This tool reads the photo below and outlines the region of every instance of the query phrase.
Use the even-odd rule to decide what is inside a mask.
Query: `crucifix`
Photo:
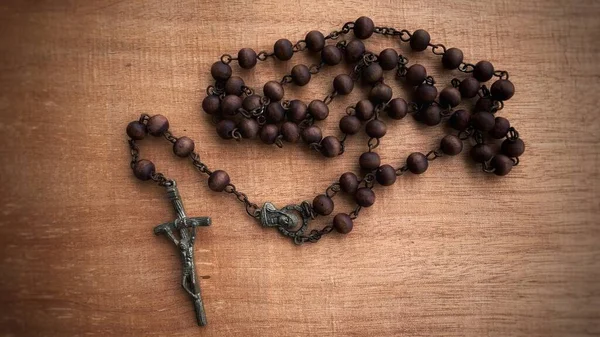
[[[206,315],[204,309],[199,283],[196,275],[194,263],[193,246],[195,241],[196,227],[210,225],[211,221],[210,217],[187,217],[175,181],[171,181],[166,184],[168,198],[170,199],[176,211],[178,217],[173,222],[169,222],[159,225],[154,228],[154,233],[157,235],[164,234],[178,247],[181,255],[183,268],[182,287],[189,294],[193,301],[197,322],[199,326],[205,326],[207,323]],[[179,239],[174,235],[179,230]]]

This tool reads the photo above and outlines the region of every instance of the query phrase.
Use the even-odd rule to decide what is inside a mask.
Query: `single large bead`
[[[362,71],[362,75],[363,81],[369,84],[373,84],[381,80],[383,76],[383,70],[379,64],[377,63],[373,63],[367,67]]]
[[[250,69],[254,67],[256,65],[257,61],[257,54],[253,49],[249,48],[243,48],[239,50],[238,55],[238,62],[240,66],[241,67],[245,69]]]
[[[463,61],[463,53],[460,49],[456,48],[448,48],[442,57],[442,63],[445,69],[454,69],[458,68]]]
[[[479,81],[480,82],[486,82],[492,78],[494,74],[494,69],[493,64],[487,61],[479,61],[475,66],[473,72],[473,77]]]
[[[207,95],[203,100],[202,104],[202,108],[207,114],[211,115],[218,114],[220,110],[220,100],[218,96],[216,95]]]
[[[497,139],[501,139],[505,137],[508,132],[510,128],[510,123],[507,118],[501,117],[496,117],[494,127],[489,131],[489,135],[493,138]]]
[[[262,101],[260,96],[255,94],[254,94],[244,98],[242,102],[242,107],[247,111],[252,111],[261,107],[262,105]]]
[[[238,108],[239,110],[242,106],[242,100],[239,96],[233,95],[228,95],[223,98],[223,99],[221,103],[221,108],[224,115],[229,116],[233,116],[238,113]]]
[[[472,123],[475,128],[481,131],[489,131],[493,129],[495,124],[495,120],[494,115],[488,112],[486,112],[482,111],[482,112],[475,113],[471,118]]]
[[[354,23],[354,28],[353,28],[355,36],[360,39],[366,39],[370,37],[373,33],[375,28],[374,23],[371,18],[364,16],[360,16]]]
[[[391,98],[393,93],[391,87],[383,83],[378,83],[371,89],[369,94],[369,98],[372,102],[376,104],[388,102]]]
[[[362,187],[356,190],[358,191],[355,194],[355,200],[359,206],[364,207],[369,207],[373,205],[376,199],[374,192],[369,188],[367,187]]]
[[[140,140],[144,139],[145,136],[147,131],[146,126],[138,121],[132,121],[127,125],[126,132],[129,137],[134,140]],[[360,126],[360,121],[359,124]]]
[[[417,174],[421,174],[425,172],[427,170],[428,166],[428,161],[425,155],[419,152],[414,152],[409,155],[406,162],[408,168],[412,173]]]
[[[339,155],[341,151],[342,147],[341,142],[334,136],[328,136],[324,138],[323,138],[321,142],[322,150],[321,150],[324,156],[329,157],[335,157]]]
[[[439,106],[435,105],[430,105],[422,112],[420,117],[422,122],[429,126],[433,126],[438,125],[441,121],[441,114],[442,110]]]
[[[353,194],[355,193],[358,187],[359,183],[358,178],[354,173],[350,172],[345,172],[340,176],[339,181],[340,185],[340,189],[346,193]]]
[[[511,158],[501,154],[497,154],[497,155],[493,157],[490,163],[491,165],[495,170],[494,169],[494,174],[501,176],[507,175],[511,170],[514,165],[514,163]]]
[[[280,39],[275,42],[274,47],[274,53],[275,55],[279,60],[286,61],[292,58],[293,54],[293,46],[291,42],[289,40],[285,39]]]
[[[220,121],[219,121],[216,126],[217,133],[221,138],[225,139],[229,139],[233,138],[232,133],[236,126],[234,121],[225,119]]]
[[[359,164],[361,168],[370,171],[377,169],[380,165],[381,163],[380,156],[375,152],[364,152],[359,158]]]
[[[489,145],[485,144],[477,144],[471,148],[470,155],[473,160],[480,163],[486,162],[492,158],[494,154],[493,150]]]
[[[134,165],[133,170],[135,177],[143,181],[149,180],[155,172],[155,166],[151,161],[143,159],[137,161]]]
[[[178,138],[174,144],[173,145],[173,153],[179,157],[186,157],[190,155],[194,150],[195,146],[193,140],[188,137],[183,136],[183,137]]]
[[[278,102],[273,102],[268,105],[266,111],[266,116],[265,116],[268,122],[273,123],[279,123],[283,121],[285,117],[285,110],[282,105]]]
[[[339,126],[340,130],[344,133],[349,135],[353,135],[359,132],[360,131],[361,123],[359,119],[355,116],[347,115],[340,119]]]
[[[502,101],[508,100],[514,95],[515,89],[514,85],[509,80],[503,79],[499,79],[492,84],[491,89],[491,94],[493,98],[497,100]]]
[[[446,87],[440,92],[439,99],[440,104],[444,107],[451,107],[451,108],[455,107],[459,105],[461,101],[461,95],[458,89],[457,89],[453,87]]]
[[[279,134],[279,130],[277,126],[278,125],[272,124],[265,124],[260,131],[260,139],[266,144],[274,144]]]
[[[354,87],[354,82],[353,80],[349,75],[345,74],[339,74],[334,78],[333,85],[334,89],[338,94],[342,95],[346,95],[352,92],[352,91]]]
[[[463,98],[472,98],[476,96],[480,88],[480,83],[476,79],[472,77],[468,77],[460,82],[459,86],[459,90]]]
[[[264,85],[263,89],[264,95],[270,98],[271,102],[275,102],[280,100],[283,98],[284,94],[284,90],[281,84],[275,81],[269,81]]]
[[[243,90],[243,87],[245,84],[242,78],[238,76],[232,76],[226,81],[225,86],[225,93],[229,95],[234,95],[238,96],[242,94]]]
[[[451,116],[449,120],[449,125],[453,128],[460,131],[466,130],[470,123],[470,114],[468,111],[460,109],[461,110],[456,110]]]
[[[232,72],[232,70],[230,66],[220,61],[216,61],[211,67],[211,74],[214,79],[218,81],[225,81],[231,76]]]
[[[414,64],[407,69],[406,76],[406,81],[409,85],[416,86],[420,85],[426,79],[427,73],[426,68],[420,64]]]
[[[169,123],[166,117],[162,115],[158,114],[151,117],[149,119],[146,127],[149,134],[156,137],[160,136],[169,129]]]
[[[395,183],[397,177],[396,174],[396,170],[391,166],[386,164],[379,167],[376,172],[376,178],[377,182],[383,186],[389,186]]]
[[[417,87],[415,91],[415,98],[418,102],[423,103],[428,103],[432,102],[436,99],[437,95],[437,89],[435,86],[425,83],[423,83]]]
[[[430,36],[428,32],[422,29],[417,29],[412,35],[410,41],[410,45],[413,50],[417,51],[421,51],[426,50],[430,41]]]
[[[238,123],[238,128],[241,135],[244,138],[250,139],[255,137],[258,133],[260,128],[258,123],[256,120],[249,118],[242,118]]]
[[[299,65],[296,65],[292,68],[291,73],[292,79],[296,85],[300,86],[304,86],[305,85],[309,82],[311,78],[311,74],[308,67],[306,65],[302,64],[297,64]]]
[[[324,63],[331,66],[336,65],[340,63],[342,59],[342,52],[334,45],[328,45],[323,48],[323,49],[321,53],[321,56]]]
[[[294,123],[290,122],[284,122],[281,126],[281,132],[283,139],[287,142],[293,143],[297,142],[300,137],[300,131],[298,125]]]
[[[308,144],[316,143],[320,142],[322,138],[322,134],[321,130],[318,126],[314,125],[313,125],[306,128],[302,131],[301,136],[304,142]]]
[[[443,137],[440,143],[440,147],[441,149],[445,154],[453,156],[458,154],[462,151],[463,147],[463,142],[457,136],[453,135],[445,135],[447,136]]]
[[[346,45],[345,49],[345,53],[347,62],[354,63],[362,59],[363,55],[365,52],[365,48],[364,43],[360,40],[352,40]]]
[[[494,106],[494,102],[491,98],[487,97],[483,97],[478,99],[476,103],[474,108],[474,112],[491,112],[491,111]]]
[[[502,144],[501,147],[501,152],[510,157],[518,157],[522,155],[524,153],[525,149],[525,145],[523,141],[519,138],[515,140],[506,139]]]
[[[408,109],[407,104],[405,100],[401,98],[395,98],[390,101],[386,110],[389,117],[393,119],[399,120],[405,117],[408,111]]]
[[[333,200],[329,197],[323,194],[316,196],[313,200],[313,209],[317,214],[324,215],[328,215],[332,213],[334,209],[334,205]]]
[[[364,99],[363,99],[356,104],[355,109],[355,113],[356,117],[363,121],[365,121],[369,120],[373,117],[374,113],[374,108],[373,104],[370,100]]]
[[[306,47],[311,51],[314,52],[318,52],[322,50],[324,48],[325,44],[325,39],[323,34],[319,31],[314,30],[307,33],[307,34],[305,38],[306,43]]]
[[[341,234],[347,234],[352,231],[353,227],[353,222],[351,218],[348,214],[342,213],[337,213],[333,220],[333,226],[336,231]]]
[[[208,185],[211,190],[216,192],[220,192],[224,190],[230,182],[230,178],[229,176],[225,171],[221,170],[216,170],[210,174],[208,181]]]
[[[391,70],[397,67],[398,63],[399,56],[396,50],[392,48],[388,48],[381,51],[378,58],[378,61],[380,65],[383,70]]]
[[[329,109],[328,107],[323,101],[319,100],[314,100],[309,103],[308,108],[308,113],[316,120],[322,120],[326,119],[329,113]]]
[[[288,119],[289,120],[295,123],[299,123],[307,117],[307,107],[305,103],[303,101],[299,100],[294,100],[290,101],[289,106],[287,113]]]
[[[376,119],[373,119],[367,123],[365,129],[366,132],[369,137],[374,138],[380,138],[384,137],[387,131],[387,127],[385,123],[380,120]]]

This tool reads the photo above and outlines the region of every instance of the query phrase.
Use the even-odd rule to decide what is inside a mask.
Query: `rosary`
[[[224,170],[210,170],[195,151],[194,141],[187,137],[175,137],[169,130],[169,123],[165,116],[142,114],[138,120],[129,123],[126,130],[131,152],[131,167],[136,178],[144,181],[151,180],[164,187],[176,211],[177,219],[154,227],[155,235],[164,234],[180,251],[183,267],[182,286],[192,299],[198,325],[205,326],[207,321],[194,265],[193,247],[197,227],[211,225],[210,217],[187,217],[175,181],[158,172],[151,161],[139,158],[137,142],[148,134],[164,138],[172,143],[174,155],[189,158],[199,173],[208,176],[208,187],[213,191],[233,194],[245,207],[246,213],[265,227],[274,227],[297,244],[314,243],[333,230],[342,234],[350,233],[361,209],[371,207],[376,199],[373,189],[374,183],[389,187],[404,173],[423,174],[430,162],[443,155],[454,156],[463,151],[463,140],[473,144],[469,154],[474,161],[481,164],[484,172],[505,176],[518,164],[525,147],[517,131],[506,118],[494,116],[513,95],[515,90],[507,71],[496,70],[489,61],[480,61],[474,65],[463,61],[462,50],[431,43],[429,33],[421,29],[412,32],[374,25],[371,19],[363,16],[324,36],[320,31],[311,31],[301,40],[294,44],[286,39],[276,40],[272,52],[241,48],[236,57],[226,54],[210,67],[215,83],[207,88],[207,94],[202,103],[202,109],[214,119],[217,133],[221,138],[238,140],[258,137],[262,142],[282,147],[284,142],[293,143],[301,140],[317,152],[329,158],[344,154],[346,137],[359,133],[364,122],[368,148],[358,159],[362,177],[350,172],[344,173],[312,201],[278,208],[269,201],[260,206],[250,201],[247,195],[236,188]],[[426,153],[413,152],[399,168],[381,162],[376,150],[388,129],[382,118],[384,111],[391,120],[401,120],[410,112],[418,122],[434,127],[444,120],[458,133],[447,135],[441,139],[439,147]],[[440,56],[444,68],[472,75],[462,79],[455,78],[439,94],[434,80],[420,63],[408,66],[408,59],[392,48],[385,49],[378,54],[368,51],[362,41],[374,34],[388,36],[410,44],[411,50],[420,52],[430,48],[434,54]],[[290,60],[294,54],[305,50],[320,54],[320,63],[307,66],[299,63],[279,81],[268,81],[263,88],[263,96],[258,95],[237,76],[232,76],[231,62],[236,60],[241,68],[251,69],[260,61],[273,57],[281,61]],[[316,99],[307,104],[299,100],[284,100],[284,85],[305,86],[323,67],[339,65],[343,58],[355,68],[348,74],[339,74],[333,80],[333,90],[322,100]],[[358,80],[371,86],[368,97],[347,108],[339,123],[342,136],[322,136],[322,130],[314,123],[328,118],[330,104],[337,96],[350,94]],[[348,213],[338,212],[329,225],[307,232],[309,222],[316,217],[330,215],[334,209],[333,198],[339,191],[353,196],[357,206]],[[392,90],[383,80],[384,71],[395,70],[395,78],[415,88],[413,98],[409,103],[402,98],[392,98]],[[455,108],[464,100],[478,97],[471,112]],[[352,30],[356,39],[328,43],[347,35]],[[489,89],[484,83],[497,78]]]

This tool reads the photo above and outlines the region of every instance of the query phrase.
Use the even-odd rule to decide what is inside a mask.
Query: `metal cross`
[[[202,299],[199,283],[196,276],[194,263],[193,246],[195,241],[196,227],[210,225],[211,221],[210,217],[187,217],[175,181],[173,181],[166,186],[168,197],[171,201],[177,213],[177,220],[159,225],[154,228],[154,233],[157,235],[164,234],[179,248],[182,259],[183,269],[182,287],[191,296],[195,310],[197,322],[199,326],[205,326],[207,321]],[[177,239],[174,233],[179,230],[179,239]]]

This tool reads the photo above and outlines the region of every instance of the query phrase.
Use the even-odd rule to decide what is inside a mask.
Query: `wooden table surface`
[[[2,187],[0,221],[0,334],[4,336],[301,336],[600,336],[600,160],[599,67],[600,1],[454,1],[450,2],[344,1],[301,2],[297,1],[47,1],[3,1],[0,5],[0,182]],[[490,60],[499,69],[508,70],[518,92],[502,112],[518,130],[528,146],[519,166],[503,179],[483,173],[465,154],[433,162],[425,175],[404,175],[390,188],[376,187],[377,203],[361,212],[350,235],[331,234],[314,245],[295,246],[275,231],[259,227],[232,196],[208,191],[206,180],[185,160],[176,159],[164,138],[141,142],[142,157],[153,160],[161,172],[178,181],[189,215],[212,217],[212,226],[200,229],[195,251],[209,323],[204,329],[195,325],[192,306],[179,284],[181,273],[178,253],[164,237],[154,237],[152,227],[175,217],[161,187],[133,178],[124,126],[143,112],[168,116],[174,134],[191,136],[208,167],[228,170],[233,182],[256,203],[271,201],[280,206],[312,199],[345,171],[357,171],[357,156],[365,150],[366,135],[351,138],[345,155],[329,161],[297,144],[280,149],[254,141],[221,141],[199,106],[211,79],[209,67],[223,53],[236,53],[242,46],[267,51],[278,38],[302,39],[309,30],[331,31],[362,15],[371,16],[377,25],[429,30],[434,42],[463,49],[466,61]],[[399,166],[410,152],[432,150],[447,129],[422,127],[411,117],[388,123],[389,131],[378,150],[384,162]],[[413,62],[425,64],[443,88],[459,72],[441,72],[439,58],[431,53],[414,53],[396,39],[377,37],[366,42],[370,50],[397,47]],[[295,64],[312,61],[301,55],[286,63],[270,61],[242,74],[251,87],[282,76]],[[346,70],[339,67],[319,73],[307,87],[289,89],[286,97],[321,98],[330,90],[332,76]],[[366,93],[363,88],[333,102],[331,117],[321,125],[333,135],[343,111]],[[336,211],[350,211],[349,200],[337,197]],[[398,96],[408,96],[389,73],[388,80]]]

